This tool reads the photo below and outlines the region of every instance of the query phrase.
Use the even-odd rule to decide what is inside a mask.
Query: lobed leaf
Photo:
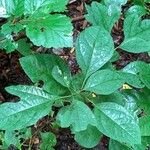
[[[62,128],[66,128],[70,126],[71,126],[72,131],[76,133],[77,132],[83,131],[87,129],[88,125],[92,125],[95,126],[96,124],[96,120],[94,115],[90,109],[87,105],[80,101],[74,100],[70,106],[63,107],[59,112],[57,115],[57,119],[60,123],[60,125]]]
[[[51,111],[51,107],[55,100],[58,99],[58,96],[51,95],[45,92],[41,89],[36,87],[30,86],[10,86],[12,87],[7,87],[6,90],[10,93],[20,97],[21,98],[19,102],[13,103],[8,102],[0,105],[0,114],[1,112],[0,121],[0,129],[3,130],[16,130],[21,129],[34,124],[41,118],[45,116]]]
[[[69,70],[67,65],[66,65],[62,59],[55,55],[41,54],[34,54],[36,55],[32,55],[21,58],[20,61],[21,65],[25,72],[30,78],[34,83],[35,83],[41,80],[44,82],[44,89],[48,92],[52,94],[61,95],[65,93],[66,92],[66,88],[65,88],[54,79],[52,75],[52,71],[54,66],[59,66],[62,70],[64,72],[67,74],[69,74]]]

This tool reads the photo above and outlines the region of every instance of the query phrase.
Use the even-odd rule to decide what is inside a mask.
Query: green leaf
[[[117,90],[123,85],[124,81],[118,72],[111,70],[107,70],[108,69],[104,70],[100,70],[96,72],[89,77],[85,86],[84,89],[85,90],[97,93],[98,94],[102,94],[107,95],[112,93]]]
[[[96,120],[94,115],[90,109],[87,105],[80,101],[75,101],[77,100],[73,101],[71,105],[69,106],[63,107],[59,112],[57,116],[57,120],[60,122],[60,126],[63,128],[67,128],[67,127],[71,126],[73,132],[79,132],[87,129],[88,125],[92,125],[95,126],[96,124]]]
[[[2,0],[0,2],[0,18],[7,18],[8,17],[5,6],[5,2],[6,1]]]
[[[142,116],[144,117],[140,117],[139,120],[139,124],[141,132],[141,136],[150,136],[150,116]]]
[[[10,93],[20,97],[21,99],[19,102],[13,103],[8,102],[0,105],[0,115],[1,113],[0,120],[0,129],[3,130],[16,130],[21,129],[34,124],[41,118],[45,116],[51,111],[51,107],[55,100],[58,99],[58,96],[51,95],[45,92],[41,89],[36,87],[30,86],[10,86],[12,87],[7,87],[6,90]]]
[[[73,45],[72,29],[73,29],[70,19],[64,15],[57,14],[53,15],[47,14],[43,14],[37,13],[39,14],[33,15],[30,19],[33,21],[29,21],[29,22],[26,28],[26,33],[27,35],[34,44],[38,46],[42,46],[48,48],[55,47],[53,48],[68,47],[72,47]]]
[[[102,136],[102,135],[96,127],[92,126],[87,126],[89,127],[85,130],[80,132],[76,132],[75,135],[75,140],[82,146],[88,148],[92,148],[94,147],[99,143]]]
[[[140,17],[146,14],[148,12],[146,10],[143,6],[135,5],[131,7],[130,7],[126,13],[126,16],[134,14],[136,14]]]
[[[17,41],[18,46],[17,51],[19,51],[22,55],[27,56],[27,55],[31,55],[32,53],[30,46],[30,43],[27,43],[27,39],[25,38],[26,39],[21,39]]]
[[[128,146],[124,144],[111,139],[109,142],[109,150],[132,150],[132,149],[128,147]]]
[[[81,33],[77,41],[76,48],[77,61],[84,74],[86,75],[86,78],[99,69],[110,60],[113,55],[114,51],[114,45],[112,39],[112,38],[108,32],[103,29],[99,29],[101,28],[94,26],[96,27],[90,27]]]
[[[84,76],[82,72],[77,74],[76,74],[72,77],[71,86],[71,87],[76,94],[77,92],[80,93],[83,81],[84,81]]]
[[[137,119],[134,114],[130,112],[120,105],[116,104],[117,103],[106,102],[96,105],[96,106],[94,110],[94,113],[97,120],[97,127],[99,130],[101,132],[107,136],[113,139],[118,141],[127,143],[132,144],[140,144],[141,142],[140,128],[139,128],[138,124]]]
[[[4,4],[7,14],[8,15],[12,15],[18,17],[22,15],[24,11],[24,0],[5,0],[5,4]]]
[[[7,131],[6,129],[4,138],[5,144],[9,147],[11,145],[13,145],[17,147],[19,150],[21,148],[21,144],[20,143],[19,137],[17,137],[15,131],[8,131],[10,130]]]
[[[147,150],[147,146],[141,145],[134,145],[133,148],[135,150]]]
[[[150,94],[149,96],[150,90],[146,88],[142,89],[144,90],[139,91],[136,93],[135,94],[137,97],[137,105],[139,105],[140,109],[142,109],[146,115],[150,115],[150,106],[149,108],[150,104]]]
[[[24,27],[21,23],[17,23],[13,24],[12,22],[8,22],[2,26],[1,29],[1,33],[5,35],[5,36],[10,35],[13,33],[17,33],[23,29],[24,29]]]
[[[116,92],[111,93],[113,94],[107,95],[101,95],[97,96],[97,100],[93,100],[93,101],[96,105],[98,102],[98,104],[102,102],[113,102],[123,106],[125,105],[124,97],[122,93],[120,91],[116,91]]]
[[[8,37],[1,40],[0,41],[0,49],[5,49],[7,53],[9,53],[15,50],[16,49],[18,45],[13,41],[11,36],[8,36]]]
[[[91,25],[98,26],[101,28],[105,28],[108,31],[110,32],[112,28],[115,23],[119,18],[121,13],[119,9],[118,9],[116,5],[111,5],[109,8],[104,5],[101,4],[97,2],[94,2],[90,5],[92,6],[86,6],[88,14],[85,16],[88,22],[89,20],[89,22],[93,24]]]
[[[121,5],[123,5],[127,3],[127,0],[103,0],[105,4],[105,5],[109,6],[113,5],[117,5],[117,6],[121,7]]]
[[[139,5],[144,6],[144,1],[146,0],[133,0],[136,5]]]
[[[146,86],[148,87],[146,88],[150,88],[150,77],[149,79],[150,73],[150,65],[140,61],[136,61],[138,62],[133,62],[126,66],[123,70],[125,72],[131,73],[134,74],[138,74],[138,75],[140,79],[145,85]]]
[[[144,66],[141,68],[141,72],[139,74],[140,78],[145,85],[146,87],[150,89],[150,65],[145,65],[147,66]]]
[[[148,67],[150,66],[150,65],[145,63],[146,62],[139,61],[135,61],[128,64],[128,65],[123,68],[123,72],[125,72],[133,74],[138,74],[138,73],[142,71],[140,70],[144,70],[141,68],[145,67],[143,68]]]
[[[111,62],[115,62],[119,60],[120,58],[120,54],[116,51],[115,51],[110,61]]]
[[[133,113],[137,111],[138,107],[137,103],[138,99],[133,91],[134,90],[122,90],[121,92],[119,91],[113,93],[109,95],[101,95],[98,97],[97,95],[97,100],[93,100],[93,101],[96,105],[98,102],[98,104],[102,102],[113,102],[118,104],[122,106],[129,111],[133,112]]]
[[[136,101],[137,103],[137,98],[134,93],[135,92],[130,92],[133,90],[126,90],[122,91],[122,92],[124,104],[124,108],[132,112],[136,112],[136,111],[138,108],[137,104]]]
[[[136,88],[143,88],[145,86],[140,79],[141,78],[137,75],[131,73],[121,72],[119,73],[121,74],[123,79],[124,79],[125,82],[131,86],[135,87]]]
[[[142,144],[146,147],[148,147],[150,144],[150,136],[142,136]]]
[[[62,0],[64,1],[60,0],[51,0],[51,2],[48,6],[47,9],[52,12],[62,12],[66,10],[66,5],[67,5],[69,1],[67,0]]]
[[[120,46],[123,50],[130,52],[135,53],[147,52],[150,51],[150,37],[149,39],[150,32],[149,27],[150,29],[150,21],[145,19],[146,20],[141,21],[141,20],[137,14],[133,14],[126,17],[124,24],[124,29],[125,39]]]
[[[48,6],[48,4],[50,4],[52,0],[25,0],[24,4],[25,8],[25,9],[24,13],[27,14],[34,14],[34,13],[42,10],[43,12],[44,7]],[[49,12],[44,12],[47,13]]]
[[[52,133],[41,133],[42,142],[40,146],[40,149],[43,150],[54,150],[53,147],[54,146],[56,145],[57,139],[56,141],[56,136]]]
[[[25,128],[18,131],[20,132],[18,133],[22,133],[18,136],[24,139],[28,139],[32,137],[32,133],[31,128]]]
[[[38,11],[45,12],[43,13],[57,12],[61,12],[65,10],[66,8],[66,6],[68,2],[68,0],[62,0],[64,1],[60,0],[25,0],[25,14],[32,14]]]
[[[44,82],[44,89],[48,92],[52,94],[61,95],[65,93],[66,92],[66,88],[64,87],[55,80],[52,75],[52,71],[54,66],[58,66],[63,70],[61,71],[66,72],[67,68],[67,67],[63,60],[57,56],[56,55],[40,54],[35,54],[37,55],[32,55],[21,58],[20,61],[21,65],[25,72],[30,78],[34,83],[35,83],[41,80]]]
[[[65,68],[63,69],[58,66],[55,66],[52,71],[52,75],[55,80],[64,86],[69,88],[70,87],[71,75],[70,70],[69,72],[69,67],[65,66],[67,67],[63,67]]]

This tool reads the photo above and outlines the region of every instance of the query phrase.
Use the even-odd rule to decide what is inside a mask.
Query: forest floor
[[[19,58],[23,56],[17,52],[14,52],[10,54],[6,54],[4,51],[0,50],[0,102],[13,102],[17,100],[17,98],[7,93],[6,92],[4,88],[11,85],[26,84],[33,84],[30,80],[26,75],[22,69],[19,63]],[[86,13],[85,8],[85,4],[91,4],[90,0],[70,0],[68,6],[68,10],[66,14],[70,17],[72,18],[72,22],[74,26],[74,41],[79,34],[82,30],[84,30],[87,26],[91,25],[85,20],[84,15]],[[74,141],[73,134],[72,136],[69,130],[70,129],[58,129],[60,130],[53,131],[57,136],[57,144],[55,147],[56,150],[82,150],[85,149],[81,147]],[[39,139],[38,133],[41,131],[51,131],[51,118],[47,117],[44,118],[38,122],[36,127],[33,127],[32,131],[34,135],[31,140],[30,144],[32,144],[32,148],[33,150],[37,150],[40,142],[40,137]],[[143,53],[139,54],[132,54],[124,52],[120,50],[118,50],[121,56],[119,60],[113,65],[116,65],[118,69],[122,68],[130,62],[137,60],[142,60],[146,62],[150,63],[150,58],[147,54]],[[66,60],[70,66],[72,73],[75,74],[79,69],[77,64],[76,61],[74,52],[71,52],[75,49],[60,49],[59,51],[59,55],[63,56]],[[116,46],[120,44],[122,41],[124,37],[122,29],[123,21],[123,17],[121,16],[120,20],[115,25],[112,31],[112,36],[114,40]],[[108,142],[108,138],[104,137],[97,147],[93,148],[93,150],[106,150],[108,146],[107,144]],[[49,49],[33,47],[33,50],[37,52],[44,53],[51,53],[53,49]],[[28,140],[25,147],[25,144],[22,148],[23,150],[27,150],[28,146]],[[9,150],[15,150],[15,148],[11,146]],[[1,20],[0,24],[2,24],[4,20]],[[52,52],[55,52],[54,48]]]

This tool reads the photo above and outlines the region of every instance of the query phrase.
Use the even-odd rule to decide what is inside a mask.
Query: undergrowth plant
[[[7,102],[0,105],[0,128],[3,141],[8,140],[15,131],[19,131],[35,124],[41,118],[48,115],[56,120],[51,123],[53,127],[58,126],[62,128],[67,128],[69,127],[76,141],[82,146],[86,148],[92,148],[98,144],[104,135],[110,138],[109,145],[109,150],[145,150],[150,143],[150,65],[141,61],[132,62],[118,71],[112,63],[119,59],[119,55],[116,50],[119,48],[125,51],[133,53],[150,52],[150,20],[146,18],[148,11],[147,4],[143,1],[135,1],[134,5],[127,10],[122,15],[121,6],[126,4],[127,0],[105,0],[101,2],[92,2],[91,6],[86,6],[87,13],[85,17],[92,25],[80,33],[75,45],[77,62],[81,70],[77,74],[73,75],[65,61],[60,57],[53,54],[32,54],[21,58],[20,63],[23,69],[33,83],[33,85],[21,85],[6,87],[6,91],[11,94],[20,97],[19,101],[15,102]],[[34,45],[48,47],[72,47],[72,27],[69,19],[64,15],[54,12],[60,12],[65,10],[66,1],[53,0],[49,1],[38,0],[27,1],[12,0],[6,1],[2,3],[6,11],[3,17],[8,17],[8,22],[2,26],[1,33],[2,34],[1,47],[6,49],[8,53],[19,46],[17,42],[13,40],[13,35],[23,30]],[[111,35],[111,31],[114,25],[119,19],[121,15],[125,16],[123,27],[124,31],[124,39],[122,43],[116,47]],[[42,141],[40,148],[44,150],[50,150],[56,143],[56,136],[52,133],[41,133]],[[123,88],[125,84],[129,89]],[[57,108],[58,113],[54,112]],[[12,142],[11,144],[18,145]],[[25,136],[30,138],[31,136]]]
[[[7,18],[7,22],[3,25],[2,25],[0,33],[0,48],[2,49],[6,49],[6,52],[11,52],[15,50],[16,49],[22,53],[24,55],[31,54],[30,47],[30,45],[26,43],[26,38],[19,39],[16,37],[18,33],[22,33],[22,34],[26,32],[26,36],[32,41],[34,45],[38,46],[42,46],[48,48],[55,47],[53,48],[66,47],[72,47],[72,29],[73,29],[70,18],[65,15],[65,13],[61,13],[66,10],[66,5],[68,2],[68,0],[30,0],[1,0],[0,2],[0,6],[1,12],[0,17],[5,18]],[[22,44],[27,45],[23,47],[22,45]],[[24,47],[25,47],[28,47],[25,49]],[[26,50],[22,50],[23,48]]]

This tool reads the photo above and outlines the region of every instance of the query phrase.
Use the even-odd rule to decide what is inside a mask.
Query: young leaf
[[[114,45],[112,39],[112,38],[108,32],[103,29],[98,28],[100,27],[95,26],[94,27],[90,27],[81,33],[77,41],[76,48],[77,61],[86,77],[86,78],[99,69],[110,60],[113,55],[114,51]]]
[[[140,128],[139,128],[137,120],[133,114],[120,105],[110,102],[104,102],[106,103],[97,104],[94,110],[94,113],[98,123],[97,122],[97,127],[99,130],[99,131],[113,139],[121,142],[125,142],[131,144],[140,144],[141,142]]]
[[[111,70],[107,70],[107,69],[105,70],[100,70],[96,72],[89,77],[85,86],[84,89],[85,90],[97,93],[97,94],[101,94],[108,95],[112,93],[117,90],[123,85],[124,81],[123,79],[118,72]]]
[[[122,143],[120,143],[116,141],[111,139],[109,142],[109,150],[132,150],[132,148],[130,148],[126,145]]]
[[[103,28],[110,32],[111,32],[111,30],[116,21],[119,19],[120,15],[121,14],[119,9],[117,9],[117,6],[113,5],[110,7],[109,8],[104,5],[101,4],[97,2],[94,2],[90,5],[92,6],[86,6],[88,14],[85,16],[87,20],[95,26],[99,26],[101,30],[101,28]]]
[[[72,130],[74,133],[82,131],[87,129],[88,125],[92,125],[95,126],[96,124],[96,120],[94,115],[90,109],[87,105],[80,101],[76,101],[78,100],[75,101],[74,100],[70,106],[63,107],[59,112],[57,116],[57,120],[60,122],[60,126],[63,128],[67,128],[67,127],[71,126]]]
[[[26,28],[26,33],[27,35],[34,44],[38,46],[42,46],[41,45],[47,48],[51,48],[52,47],[56,48],[65,47],[71,47],[73,46],[72,31],[73,28],[71,22],[69,18],[64,15],[57,14],[53,15],[41,13],[38,13],[29,18],[33,21],[29,21]]]
[[[61,68],[62,72],[65,72],[69,74],[68,72],[68,68],[64,61],[57,56],[56,55],[40,54],[35,54],[37,55],[32,55],[21,58],[20,61],[21,65],[25,72],[30,78],[34,83],[35,83],[41,80],[44,82],[44,89],[50,93],[52,94],[61,95],[65,93],[66,92],[66,88],[65,88],[54,79],[52,75],[52,71],[54,66],[58,66]]]
[[[0,105],[0,115],[1,113],[0,120],[0,129],[3,130],[16,130],[21,129],[34,124],[41,118],[45,116],[51,111],[51,107],[54,102],[54,101],[58,99],[58,96],[54,96],[49,94],[45,92],[41,89],[36,87],[30,86],[14,86],[10,87],[7,87],[6,90],[10,93],[20,97],[21,99],[19,102],[13,103],[8,102]]]
[[[42,141],[41,146],[40,144],[40,149],[43,150],[54,150],[53,147],[54,146],[56,145],[57,139],[56,141],[56,136],[52,133],[41,133]]]
[[[150,29],[149,31],[150,25],[150,21],[145,19],[146,20],[141,21],[141,20],[137,14],[133,14],[126,17],[124,24],[124,29],[125,39],[120,46],[123,50],[130,52],[135,53],[147,52],[150,51],[150,43],[149,45],[150,39]]]
[[[76,132],[75,135],[75,140],[82,146],[87,148],[91,148],[94,147],[99,143],[102,136],[102,135],[96,127],[92,126],[89,125],[86,130],[80,132]]]
[[[142,116],[144,117],[140,117],[139,120],[139,124],[141,132],[141,136],[150,136],[150,116]]]

